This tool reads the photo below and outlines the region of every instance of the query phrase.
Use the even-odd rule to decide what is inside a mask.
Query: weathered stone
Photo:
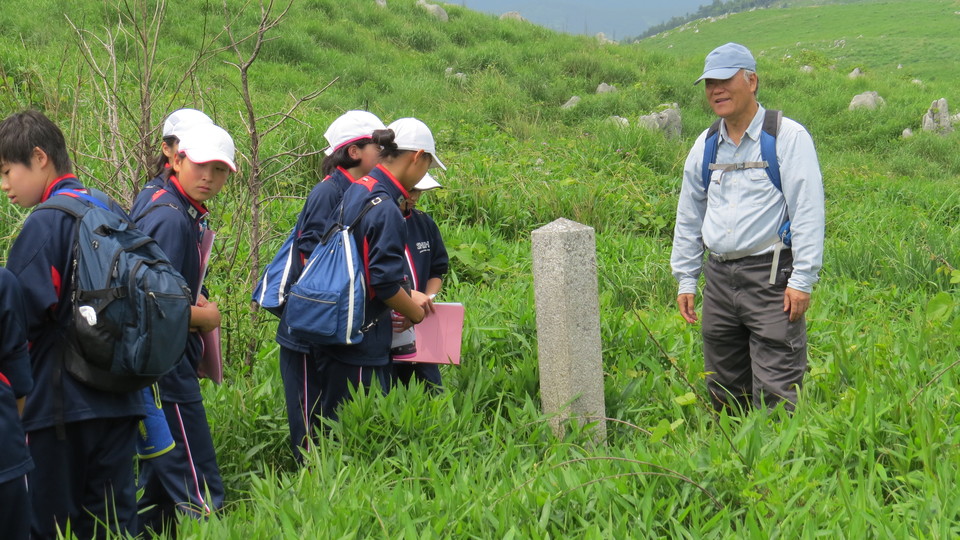
[[[951,133],[953,129],[946,98],[941,98],[932,102],[931,106],[922,119],[922,129],[925,131],[931,131],[943,135]]]
[[[622,127],[629,127],[629,120],[624,117],[614,115],[607,118],[606,122],[610,124]]]
[[[909,128],[905,128],[902,133],[902,138],[909,138],[913,136],[913,131]]]
[[[376,5],[380,7],[387,7],[387,3],[386,0],[375,0]]]
[[[848,78],[853,79],[860,77],[863,75],[863,71],[858,67],[853,70],[848,74]]]
[[[609,93],[613,93],[617,92],[617,88],[604,82],[601,82],[596,89],[596,93],[599,94]]]
[[[570,98],[565,104],[561,106],[561,109],[567,110],[573,108],[580,102],[581,98],[575,95]]]
[[[646,115],[640,116],[638,120],[638,125],[654,131],[662,131],[667,138],[676,138],[680,137],[682,129],[682,118],[677,104],[674,103],[664,110]]]
[[[417,5],[421,7],[436,18],[442,22],[448,22],[449,18],[447,13],[441,6],[434,4],[427,3],[425,0],[418,0]]]
[[[611,44],[615,44],[616,42],[607,38],[603,32],[598,32],[595,37],[600,44],[603,45]]]
[[[524,22],[528,21],[522,16],[520,12],[516,11],[510,11],[504,13],[500,15],[499,20],[514,20]]]
[[[800,68],[800,70],[805,73],[810,73],[814,72],[814,67],[809,65],[805,65]]]
[[[594,424],[592,436],[596,442],[603,443],[606,438],[605,407],[594,228],[561,218],[532,232],[532,246],[541,401],[555,434],[562,438],[565,422],[572,421]]]
[[[869,91],[857,95],[853,97],[848,107],[848,110],[864,109],[873,110],[885,104],[885,100],[875,91]]]

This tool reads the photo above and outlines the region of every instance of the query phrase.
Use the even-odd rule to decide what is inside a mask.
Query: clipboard
[[[203,345],[203,352],[197,370],[198,377],[209,379],[219,385],[223,380],[223,368],[220,326],[208,332],[199,332]],[[200,289],[208,268],[214,239],[216,234],[213,230],[205,229],[201,237],[200,246]]]
[[[435,313],[429,315],[420,323],[414,326],[416,333],[416,343],[417,351],[415,355],[404,358],[394,358],[394,362],[407,362],[460,365],[460,357],[465,309],[461,303],[434,303]]]

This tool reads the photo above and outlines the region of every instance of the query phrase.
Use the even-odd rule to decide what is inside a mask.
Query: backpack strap
[[[717,119],[708,130],[705,142],[702,164],[701,178],[705,193],[709,189],[710,179],[710,166],[716,162],[719,142],[719,134],[721,119]]]
[[[335,224],[325,233],[320,242],[322,244],[326,244],[335,233],[344,229],[354,230],[366,213],[375,206],[381,203],[383,199],[379,196],[368,201],[362,210],[349,226],[343,227],[344,207],[342,200],[339,207],[339,218],[336,224]]]
[[[109,203],[103,200],[92,192],[76,189],[64,189],[55,192],[50,196],[63,195],[83,200],[90,204],[98,207],[104,210],[110,211]]]
[[[776,139],[781,124],[782,116],[782,111],[778,110],[766,110],[760,138],[761,150],[762,159],[767,163],[765,169],[771,181],[778,191],[782,192],[780,170],[776,152]]]

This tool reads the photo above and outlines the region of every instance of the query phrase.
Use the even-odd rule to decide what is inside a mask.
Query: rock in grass
[[[580,97],[575,95],[570,98],[565,104],[561,106],[561,109],[566,110],[572,109],[577,106],[581,99]]]
[[[499,20],[514,20],[524,22],[528,21],[522,16],[520,12],[516,11],[510,11],[504,13],[500,15]]]
[[[951,133],[953,129],[946,98],[942,98],[933,101],[929,109],[924,115],[922,119],[922,129],[925,131],[931,131],[943,135]]]
[[[853,79],[859,78],[860,77],[864,74],[862,70],[858,67],[853,70],[848,74],[848,78]]]
[[[849,105],[848,110],[864,109],[873,110],[885,104],[885,100],[875,91],[869,91],[857,95],[853,97]]]
[[[677,138],[681,135],[682,127],[682,121],[680,111],[676,104],[672,104],[667,109],[657,112],[639,117],[637,124],[650,130],[663,132],[666,137],[671,138]]]
[[[606,123],[619,127],[629,127],[629,121],[627,118],[615,115],[614,115],[607,118]]]
[[[595,37],[601,45],[616,44],[616,41],[611,40],[602,32],[598,32]]]
[[[614,93],[617,92],[617,88],[602,81],[598,86],[596,90],[596,94]]]
[[[418,0],[417,5],[421,7],[436,18],[442,22],[448,22],[449,18],[447,13],[441,6],[434,4],[427,3],[425,0]]]

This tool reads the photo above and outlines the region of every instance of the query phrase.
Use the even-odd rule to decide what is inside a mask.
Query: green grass
[[[250,76],[260,114],[286,110],[297,97],[340,79],[263,142],[267,154],[295,147],[320,148],[325,127],[344,110],[363,106],[389,120],[414,114],[432,127],[448,171],[422,204],[440,224],[452,261],[442,298],[467,305],[462,366],[443,370],[446,392],[436,397],[420,388],[357,397],[301,470],[290,455],[272,318],[250,324],[248,268],[251,255],[247,163],[211,206],[219,240],[208,284],[224,315],[227,384],[203,390],[228,494],[228,508],[208,523],[180,522],[181,538],[412,538],[883,537],[951,538],[960,535],[958,371],[949,368],[960,352],[960,311],[955,269],[960,268],[960,146],[957,135],[901,137],[935,99],[952,95],[960,46],[953,33],[958,1],[866,2],[755,11],[627,46],[608,46],[448,5],[449,23],[438,23],[408,0],[390,0],[388,9],[326,0],[296,1]],[[761,101],[808,126],[817,144],[828,199],[825,264],[809,315],[809,370],[796,415],[756,412],[742,418],[713,417],[704,407],[699,329],[679,319],[668,261],[682,164],[691,143],[712,119],[695,80],[707,51],[729,40],[740,40],[758,53]],[[532,291],[530,232],[562,216],[596,229],[608,443],[597,449],[577,425],[557,440],[539,409],[536,325]],[[5,114],[26,106],[41,107],[64,127],[79,164],[96,178],[109,178],[113,166],[92,157],[108,155],[112,147],[102,139],[104,108],[61,13],[102,37],[118,20],[106,3],[37,0],[21,10],[0,10],[0,108]],[[201,64],[195,78],[178,90],[174,84],[207,27],[209,39],[224,21],[220,4],[189,0],[166,13],[152,119],[157,124],[172,107],[199,105],[234,134],[241,153],[249,157],[236,75],[225,52]],[[268,241],[260,255],[272,256],[317,177],[316,157],[287,169],[265,187]],[[683,115],[683,137],[674,141],[635,127],[636,119],[665,103],[678,103]],[[25,213],[0,204],[0,246],[5,254]],[[846,111],[853,94],[878,90],[888,104],[877,111]],[[132,70],[121,85],[127,103],[139,103]],[[630,118],[630,128],[611,128],[604,120],[614,114]],[[558,108],[574,93],[584,99],[573,111]],[[600,81],[618,86],[616,94],[593,94]],[[244,31],[250,31],[257,9],[239,15]],[[258,344],[250,366],[243,362],[249,340]],[[467,75],[463,83],[443,75],[447,67]],[[845,77],[857,65],[867,72],[860,80]],[[281,160],[266,169],[274,173],[290,162]]]

